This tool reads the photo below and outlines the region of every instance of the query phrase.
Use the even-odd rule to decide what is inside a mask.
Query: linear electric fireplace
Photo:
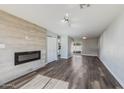
[[[41,57],[41,51],[29,51],[27,52],[16,52],[15,55],[15,65],[23,64],[24,63],[31,62],[37,60],[39,60]]]

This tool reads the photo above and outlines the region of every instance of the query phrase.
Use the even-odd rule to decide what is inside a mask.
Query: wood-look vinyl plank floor
[[[6,84],[2,87],[0,88],[18,88],[24,85],[33,79],[33,77],[39,74],[45,76],[55,79],[65,81],[69,83],[69,84],[68,88],[71,89],[115,89],[122,88],[115,78],[111,75],[111,74],[107,69],[97,57],[89,56],[73,55],[73,57],[69,59],[62,59],[52,62],[48,64],[44,67],[34,72],[36,73],[32,75],[30,75],[31,73],[27,75],[21,77]],[[13,86],[6,87],[4,87],[8,84],[9,84]]]

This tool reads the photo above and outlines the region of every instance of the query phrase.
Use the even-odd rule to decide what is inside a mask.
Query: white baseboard
[[[99,56],[96,54],[83,54],[81,55],[90,56]]]

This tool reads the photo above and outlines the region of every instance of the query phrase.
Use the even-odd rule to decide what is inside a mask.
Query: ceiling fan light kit
[[[70,26],[70,18],[69,13],[66,13],[64,17],[61,21],[61,22],[66,23]]]
[[[67,13],[65,13],[64,18],[60,21],[63,23],[65,23],[69,25],[67,26],[71,26],[71,22],[70,15],[67,11]],[[79,5],[81,10],[82,9],[83,9],[87,7],[90,7],[90,4],[81,4]]]

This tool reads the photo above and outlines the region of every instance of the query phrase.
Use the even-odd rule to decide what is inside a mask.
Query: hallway
[[[110,89],[121,88],[121,86],[119,84],[99,60],[97,57],[89,56],[73,55],[73,58],[67,59],[69,60],[63,59],[62,59],[58,61],[52,62],[48,64],[44,67],[34,72],[36,73],[34,74],[32,74],[33,72],[27,75],[23,76],[22,77],[17,79],[13,81],[8,83],[9,84],[4,85],[4,88],[19,88],[24,85],[30,81],[36,76],[39,74],[45,76],[59,80],[65,81],[70,83],[69,84],[68,88],[75,89]],[[5,86],[7,85],[11,85],[13,86],[5,87]],[[46,83],[49,84],[49,83],[50,82]]]

